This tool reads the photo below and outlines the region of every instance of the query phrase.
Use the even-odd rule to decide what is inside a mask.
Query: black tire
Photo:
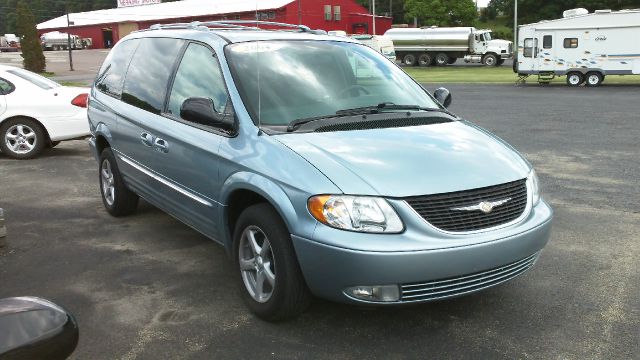
[[[45,129],[35,120],[28,118],[14,118],[3,122],[0,126],[0,148],[4,154],[12,158],[22,160],[31,159],[39,155],[45,147],[47,140]]]
[[[417,64],[417,60],[415,54],[409,53],[407,54],[405,54],[402,59],[402,63],[407,66],[414,66]]]
[[[98,174],[101,197],[105,208],[109,214],[115,217],[120,217],[132,214],[136,211],[139,199],[137,195],[127,188],[119,171],[114,154],[110,148],[106,148],[101,152],[98,170]],[[113,187],[113,191],[111,194],[111,199],[108,199],[105,190],[105,177],[103,173],[105,162],[108,163],[111,175],[111,184]]]
[[[421,66],[426,67],[430,66],[432,62],[432,58],[430,54],[426,53],[422,53],[418,58],[418,65]]]
[[[434,59],[435,63],[435,65],[440,66],[444,66],[448,65],[449,61],[449,56],[445,53],[437,53]]]
[[[259,317],[268,321],[279,321],[289,319],[297,316],[306,310],[310,302],[311,298],[297,260],[289,232],[280,216],[270,204],[263,203],[251,206],[243,211],[236,224],[234,232],[233,257],[238,281],[244,301],[251,311]],[[269,266],[273,266],[274,286],[269,288],[271,292],[264,302],[257,301],[251,294],[250,285],[246,285],[240,265],[240,255],[250,251],[242,244],[246,241],[242,239],[246,231],[256,231],[260,231],[269,241],[270,246],[269,253],[274,263],[269,262]],[[267,264],[262,256],[253,263]],[[255,278],[249,279],[257,279],[258,270],[246,270],[247,273],[256,271]],[[264,239],[260,248],[265,244]],[[259,237],[257,232],[255,239]],[[257,255],[252,259],[258,259]]]
[[[502,58],[498,59],[497,66],[500,66],[504,64],[505,60],[506,59],[500,59]]]
[[[486,66],[497,66],[498,60],[497,56],[494,54],[490,53],[485,55],[484,56],[482,59],[482,63]]]
[[[450,65],[455,63],[458,59],[455,57],[450,57],[448,63],[449,65],[450,63]]]
[[[50,145],[51,148],[53,148],[60,144],[62,142],[60,141],[52,141]]]
[[[585,79],[585,85],[589,87],[596,87],[601,85],[604,79],[604,77],[600,72],[594,71],[595,72],[590,72],[586,74]]]
[[[582,73],[578,72],[569,72],[566,76],[566,81],[567,85],[574,87],[580,86],[584,81],[585,77]]]

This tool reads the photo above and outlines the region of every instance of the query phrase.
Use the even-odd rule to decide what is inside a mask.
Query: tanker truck
[[[46,33],[41,36],[41,43],[43,50],[67,50],[69,45],[68,40],[69,42],[68,35],[69,34],[56,31]],[[70,35],[71,47],[73,49],[83,49],[84,47],[81,38],[77,35]]]
[[[457,59],[462,58],[468,63],[481,63],[488,66],[500,66],[505,60],[513,57],[513,46],[511,41],[492,39],[491,30],[480,30],[473,27],[451,27],[447,28],[433,27],[424,27],[422,28],[393,28],[384,33],[393,41],[397,57],[406,65],[412,66],[416,65],[425,66],[435,65],[442,66],[454,63]]]

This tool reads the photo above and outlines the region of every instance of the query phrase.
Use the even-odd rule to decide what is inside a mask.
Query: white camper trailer
[[[566,76],[567,84],[571,86],[578,86],[584,83],[588,86],[599,86],[607,75],[623,75],[640,74],[640,10],[626,10],[613,12],[609,10],[596,10],[593,14],[584,9],[572,9],[564,12],[562,19],[544,21],[519,27],[517,60],[514,64],[514,71],[519,74],[522,81],[529,75],[537,75],[539,83],[547,83],[557,76]]]
[[[390,38],[386,36],[376,35],[351,35],[350,37],[357,40],[367,46],[370,47],[383,55],[392,61],[396,62],[396,55],[393,42]]]

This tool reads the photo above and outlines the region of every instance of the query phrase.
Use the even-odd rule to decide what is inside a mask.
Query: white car
[[[87,106],[88,88],[66,87],[32,72],[11,66],[0,65],[0,150],[7,156],[17,159],[27,159],[35,157],[46,147],[56,146],[60,141],[82,138],[90,135],[87,117]]]

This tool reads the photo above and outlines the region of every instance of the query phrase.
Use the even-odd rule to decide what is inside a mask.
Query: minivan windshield
[[[376,51],[364,45],[346,42],[332,41],[299,41],[263,41],[238,43],[227,46],[225,51],[234,79],[246,106],[256,123],[259,117],[261,125],[282,126],[296,120],[334,115],[339,111],[383,104],[410,105],[425,108],[441,108],[425,90],[394,64]]]

